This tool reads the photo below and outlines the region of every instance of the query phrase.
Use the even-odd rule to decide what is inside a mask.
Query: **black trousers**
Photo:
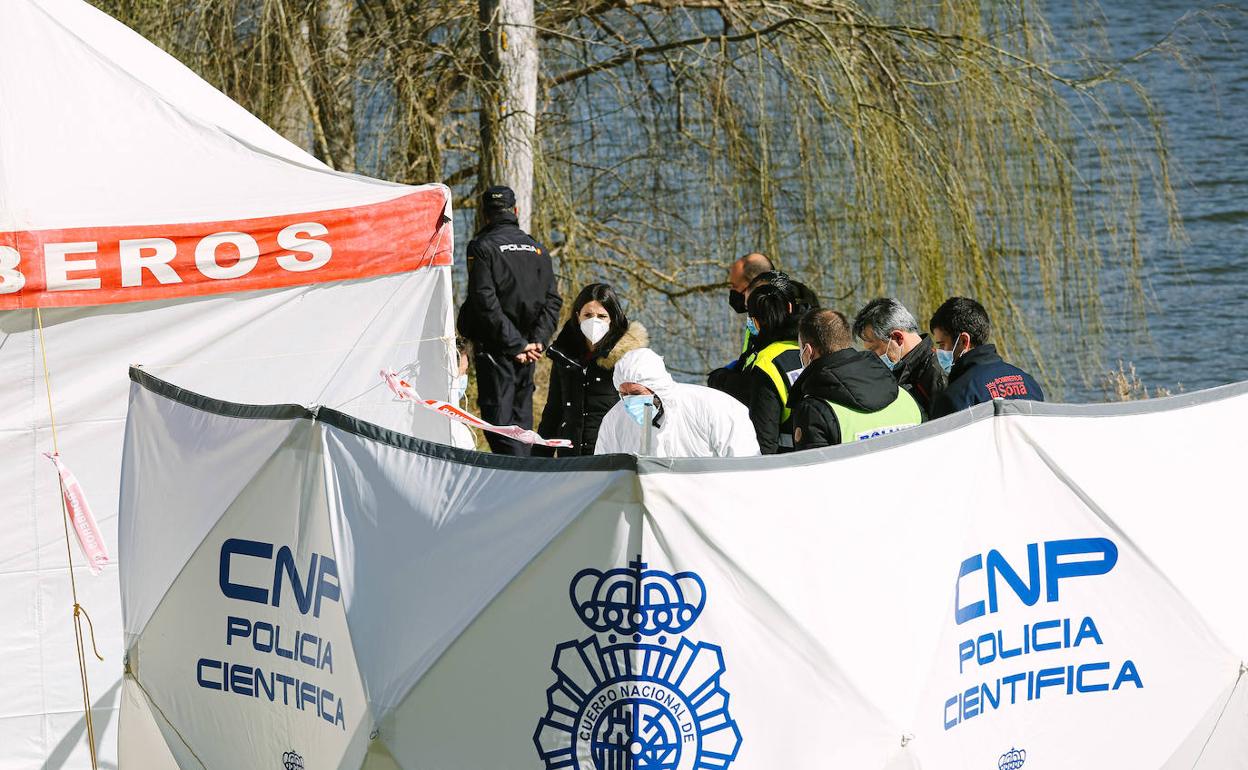
[[[516,425],[530,430],[533,425],[532,400],[534,389],[534,364],[518,364],[513,358],[501,353],[478,352],[475,356],[476,373],[478,388],[477,399],[481,417],[488,422],[502,426]],[[520,456],[530,456],[531,446],[491,432],[486,432],[485,437],[493,453]]]

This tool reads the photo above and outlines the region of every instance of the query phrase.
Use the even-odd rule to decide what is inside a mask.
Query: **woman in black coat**
[[[606,413],[620,399],[612,378],[614,365],[628,352],[648,346],[648,335],[642,324],[629,322],[614,291],[608,284],[596,283],[585,287],[576,297],[570,317],[545,353],[553,361],[547,399],[537,431],[545,438],[564,438],[573,442],[573,448],[557,449],[558,457],[593,455],[600,424]],[[551,456],[555,450],[534,447],[534,454]]]

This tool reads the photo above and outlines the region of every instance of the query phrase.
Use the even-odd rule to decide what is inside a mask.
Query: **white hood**
[[[665,457],[710,457],[759,455],[759,450],[754,429],[745,406],[727,394],[701,386],[675,383],[667,371],[660,356],[650,349],[642,348],[626,354],[615,367],[613,381],[617,389],[624,383],[636,383],[653,391],[663,403],[660,426],[653,434],[653,455]],[[599,432],[595,454],[625,453],[638,455],[642,451],[643,429],[625,411],[622,404],[616,404],[605,416]]]
[[[661,398],[665,398],[671,394],[676,384],[666,369],[662,357],[649,348],[642,348],[628,352],[622,357],[614,368],[613,383],[618,391],[624,383],[633,383],[641,385],[651,390]]]

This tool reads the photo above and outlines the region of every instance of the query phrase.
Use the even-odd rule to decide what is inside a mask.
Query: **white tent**
[[[189,393],[135,369],[123,462],[121,517],[122,589],[128,657],[120,756],[144,767],[471,768],[621,769],[986,768],[1248,768],[1248,617],[1241,598],[1248,579],[1237,428],[1248,420],[1248,383],[1154,402],[1091,407],[1001,402],[873,441],[786,456],[695,460],[612,456],[550,461],[482,455],[412,439],[327,409],[245,407]],[[196,503],[171,515],[165,502],[174,490],[191,491]]]
[[[427,397],[447,399],[454,361],[450,275],[452,236],[448,190],[441,185],[409,187],[330,171],[135,33],[80,0],[6,0],[0,6],[0,373],[0,515],[5,533],[0,542],[0,768],[87,767],[65,548],[56,473],[40,453],[53,449],[37,310],[41,314],[60,453],[84,485],[111,551],[116,554],[116,504],[129,364],[139,363],[175,382],[240,401],[324,403],[397,430],[441,441],[451,440],[450,422],[394,400],[376,376],[381,367],[396,367]],[[92,579],[74,548],[78,591],[106,661],[88,665],[104,767],[114,766],[123,646],[116,566]],[[165,500],[171,516],[196,502],[188,487]]]

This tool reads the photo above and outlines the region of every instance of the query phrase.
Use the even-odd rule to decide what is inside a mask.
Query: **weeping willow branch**
[[[1140,217],[1153,206],[1167,218],[1173,238],[1183,237],[1163,121],[1147,90],[1130,75],[1140,62],[1163,55],[1190,66],[1183,44],[1187,30],[1224,23],[1216,13],[1183,16],[1168,35],[1126,58],[1114,58],[1092,23],[1059,40],[1035,4],[1006,0],[898,0],[884,5],[857,0],[546,0],[534,8],[542,62],[535,148],[535,231],[555,247],[566,292],[590,280],[610,280],[654,329],[655,346],[674,349],[677,369],[709,368],[732,354],[737,319],[721,306],[724,269],[732,258],[759,248],[847,312],[881,293],[899,296],[922,318],[953,293],[976,296],[990,309],[1003,351],[1039,367],[1048,387],[1058,391],[1066,375],[1052,366],[1055,339],[1079,348],[1104,333],[1104,280],[1119,281],[1140,319],[1145,317],[1146,244],[1141,243]],[[326,160],[403,182],[446,181],[466,204],[487,180],[478,179],[480,72],[476,0],[376,0],[94,0],[177,56],[250,110]],[[1080,349],[1081,375],[1099,375],[1100,361]]]
[[[558,86],[598,72],[602,72],[629,63],[635,63],[646,57],[678,49],[701,45],[711,42],[735,43],[766,36],[788,25],[798,23],[798,19],[784,19],[759,30],[728,36],[717,36],[707,35],[662,43],[646,47],[638,47],[631,51],[591,65],[555,76],[550,81],[551,85]]]

